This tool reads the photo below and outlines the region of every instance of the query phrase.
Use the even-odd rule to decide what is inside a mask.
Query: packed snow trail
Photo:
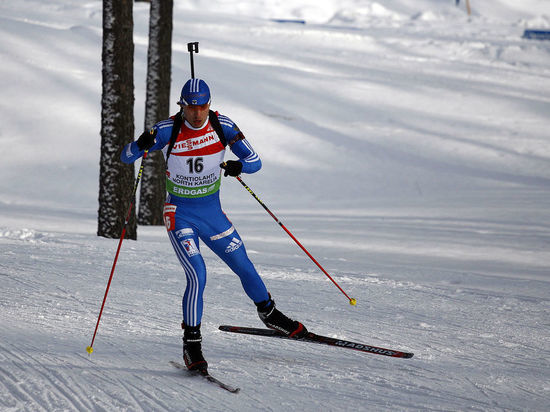
[[[550,27],[547,0],[477,2],[470,20],[461,8],[443,6],[440,0],[365,2],[355,0],[280,4],[239,2],[238,16],[223,2],[197,0],[175,5],[172,103],[189,75],[187,41],[199,41],[202,49],[195,62],[197,73],[209,81],[214,94],[213,107],[231,114],[265,161],[262,172],[245,180],[359,305],[352,307],[234,179],[225,179],[222,188],[223,208],[242,235],[252,259],[281,308],[319,334],[415,352],[411,360],[395,359],[279,340],[261,342],[217,330],[222,323],[262,327],[237,278],[214,256],[204,249],[208,270],[203,349],[213,375],[241,387],[238,397],[181,373],[167,362],[181,358],[181,300],[185,279],[162,228],[139,227],[138,241],[124,242],[92,354],[86,355],[118,241],[96,237],[101,75],[101,1],[0,1],[1,106],[0,219],[0,309],[0,409],[9,411],[92,410],[146,411],[419,410],[545,410],[550,402],[550,332],[548,316],[550,289],[550,148],[548,141],[550,102],[549,42],[521,39],[525,27]],[[148,4],[135,3],[136,82],[135,124],[143,124],[148,23]],[[271,18],[306,18],[307,24],[276,24]]]
[[[239,322],[256,327],[261,326],[254,309],[243,297],[238,280],[212,255],[206,257],[210,272],[204,328],[204,351],[213,374],[240,385],[241,391],[237,400],[208,385],[183,377],[166,362],[181,355],[181,335],[178,319],[182,279],[166,245],[163,228],[141,228],[141,240],[124,246],[92,357],[84,352],[93,328],[116,240],[99,239],[93,234],[94,220],[92,216],[84,220],[67,220],[67,226],[81,227],[82,233],[66,233],[61,227],[45,232],[11,232],[0,238],[5,257],[0,266],[3,282],[1,364],[3,376],[1,391],[2,408],[45,410],[59,409],[78,410],[177,410],[217,409],[222,399],[225,410],[280,410],[287,408],[366,409],[461,409],[466,406],[481,409],[541,409],[548,400],[545,360],[549,356],[548,337],[542,325],[548,305],[546,281],[494,276],[490,273],[438,270],[428,267],[406,270],[398,264],[383,266],[384,255],[356,256],[354,260],[327,261],[331,267],[348,266],[346,272],[338,272],[338,280],[348,285],[362,303],[355,308],[337,301],[330,283],[289,245],[268,239],[253,242],[252,253],[271,290],[280,297],[279,304],[314,330],[339,338],[367,341],[379,346],[396,345],[415,352],[415,357],[406,361],[282,341],[259,342],[217,331],[218,324]],[[367,273],[356,269],[368,260],[378,261],[379,271]],[[322,229],[324,220],[303,216],[309,227]],[[256,223],[237,222],[246,231],[255,229]],[[296,294],[284,294],[291,284]],[[18,214],[3,206],[12,218]],[[359,229],[363,223],[357,218],[354,225]],[[398,279],[406,273],[410,280]]]

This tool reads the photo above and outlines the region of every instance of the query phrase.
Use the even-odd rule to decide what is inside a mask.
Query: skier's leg
[[[227,223],[230,227],[228,230],[217,233],[207,238],[203,237],[202,239],[208,247],[212,250],[228,265],[231,270],[239,276],[241,283],[246,294],[255,302],[260,302],[269,298],[268,292],[264,283],[247,254],[243,241],[237,232],[227,219]]]
[[[197,369],[206,370],[208,365],[202,354],[201,343],[202,339],[200,330],[203,307],[203,294],[206,281],[206,270],[204,261],[200,253],[197,231],[191,223],[187,221],[184,214],[177,214],[178,206],[168,203],[164,207],[164,218],[169,238],[186,275],[187,282],[182,301],[183,320],[182,324],[183,332],[183,358],[188,369],[193,370]]]
[[[201,227],[201,240],[229,266],[231,270],[239,276],[244,290],[257,306],[259,317],[268,327],[279,330],[291,337],[298,338],[307,335],[307,330],[302,324],[287,317],[276,308],[274,302],[268,292],[264,283],[247,254],[242,239],[221,209],[209,211],[208,227]]]
[[[178,258],[185,272],[187,283],[186,289],[182,300],[183,318],[186,325],[191,326],[198,326],[201,322],[203,307],[203,294],[206,282],[206,270],[204,262],[198,246],[198,238],[193,229],[189,228],[182,228],[167,232],[172,244]]]

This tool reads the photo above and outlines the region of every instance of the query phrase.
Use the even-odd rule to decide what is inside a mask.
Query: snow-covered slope
[[[125,241],[91,358],[86,355],[118,241],[96,237],[101,77],[101,2],[68,0],[0,2],[0,90],[0,148],[0,274],[2,282],[0,333],[0,409],[5,410],[434,410],[545,410],[550,402],[549,342],[550,202],[550,42],[521,39],[524,28],[550,28],[550,5],[546,0],[471,2],[472,17],[452,0],[324,1],[188,1],[175,4],[172,101],[189,74],[188,41],[201,42],[195,65],[197,74],[208,81],[214,94],[213,107],[235,119],[261,156],[265,167],[257,174],[242,177],[358,303],[354,308],[234,179],[225,179],[222,190],[225,210],[244,238],[248,251],[282,310],[299,319],[315,332],[415,352],[414,359],[392,359],[306,344],[224,334],[216,329],[220,323],[260,326],[254,307],[246,298],[236,277],[210,252],[203,249],[209,270],[204,323],[204,351],[213,374],[243,389],[235,396],[179,373],[167,361],[181,357],[180,305],[185,279],[162,227],[139,227],[138,242]],[[143,124],[148,4],[135,3],[136,131]],[[271,19],[305,20],[306,24],[277,22]]]

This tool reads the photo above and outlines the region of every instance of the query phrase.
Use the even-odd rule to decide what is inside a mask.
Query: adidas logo
[[[226,253],[230,253],[236,250],[241,247],[242,243],[242,241],[234,237],[233,237],[229,245],[226,247],[225,252]]]

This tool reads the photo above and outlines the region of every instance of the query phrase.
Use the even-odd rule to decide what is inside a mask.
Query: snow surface
[[[209,251],[203,249],[209,272],[203,328],[204,351],[214,375],[242,389],[236,396],[180,373],[167,363],[181,358],[180,301],[186,281],[162,227],[139,227],[138,242],[125,240],[91,357],[87,353],[118,241],[95,236],[99,169],[101,68],[101,2],[70,0],[0,0],[0,126],[0,273],[2,284],[0,331],[0,409],[4,411],[115,410],[121,411],[444,410],[547,410],[550,403],[550,42],[521,39],[524,28],[550,28],[550,3],[546,0],[472,0],[472,17],[452,0],[342,0],[256,1],[202,0],[175,2],[172,102],[189,74],[187,41],[201,42],[194,69],[214,90],[213,107],[235,119],[263,159],[262,172],[242,177],[358,303],[354,308],[235,180],[225,179],[222,190],[224,208],[246,241],[247,248],[280,308],[318,333],[416,353],[413,359],[394,359],[307,344],[227,334],[217,330],[218,324],[262,325],[234,275]],[[148,4],[135,3],[136,80],[135,125],[143,125],[148,21]],[[305,20],[306,24],[276,22],[271,19]]]

